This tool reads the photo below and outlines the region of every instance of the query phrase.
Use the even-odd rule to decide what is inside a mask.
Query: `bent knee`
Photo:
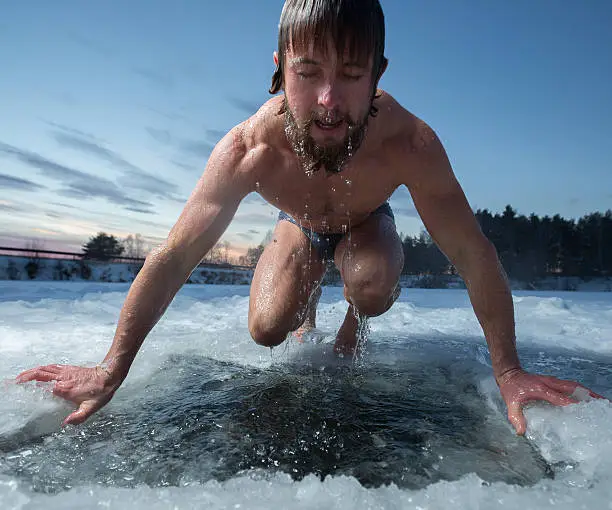
[[[397,281],[392,285],[381,285],[380,283],[368,282],[354,289],[349,289],[345,287],[345,296],[349,302],[353,304],[361,314],[371,317],[375,317],[383,314],[391,307],[398,295],[397,288]]]
[[[254,341],[259,345],[266,347],[274,347],[280,345],[286,338],[290,330],[291,329],[283,329],[270,327],[270,323],[257,318],[249,319],[249,332]]]

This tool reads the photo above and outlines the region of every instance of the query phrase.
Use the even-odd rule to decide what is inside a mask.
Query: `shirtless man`
[[[508,418],[520,435],[527,429],[521,408],[527,401],[544,400],[556,405],[570,405],[577,383],[524,372],[516,353],[513,304],[507,281],[493,245],[485,238],[455,177],[444,150],[433,130],[376,87],[388,64],[384,54],[384,17],[378,0],[287,0],[282,11],[271,93],[284,92],[268,101],[254,116],[232,129],[215,147],[202,176],[165,243],[151,253],[131,287],[122,309],[113,342],[101,366],[93,368],[53,365],[35,368],[18,375],[18,381],[55,381],[53,393],[77,405],[77,409],[65,419],[64,424],[80,424],[109,401],[124,380],[141,344],[196,266],[224,232],[244,197],[254,191],[282,211],[272,239],[257,265],[251,287],[248,326],[254,341],[263,346],[277,346],[304,322],[311,296],[316,293],[327,263],[335,263],[341,273],[349,308],[335,344],[338,351],[349,351],[355,346],[356,316],[374,317],[386,312],[397,296],[398,282],[403,263],[402,248],[387,201],[396,188],[405,184],[428,231],[462,276],[489,347],[494,375],[508,408]]]

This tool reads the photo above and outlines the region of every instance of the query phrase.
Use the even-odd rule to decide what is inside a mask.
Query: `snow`
[[[116,447],[138,449],[142,444],[132,442],[117,423],[142,397],[153,398],[147,389],[164,376],[167,381],[154,392],[155,399],[175,390],[176,374],[161,367],[171,367],[180,356],[196,356],[196,360],[214,360],[221,372],[226,363],[248,370],[268,370],[295,357],[297,346],[290,342],[272,353],[251,341],[247,328],[249,286],[185,286],[145,343],[123,387],[108,407],[108,413],[89,429],[60,430],[59,424],[70,408],[49,395],[42,386],[17,386],[9,382],[19,371],[38,364],[55,363],[94,364],[102,358],[108,348],[129,284],[43,281],[0,281],[0,378],[7,381],[0,404],[0,508],[7,509],[123,508],[128,500],[132,509],[193,508],[364,508],[440,509],[449,507],[466,508],[578,509],[609,508],[612,495],[612,443],[608,435],[612,409],[609,401],[586,401],[563,409],[536,405],[527,410],[529,446],[552,467],[555,476],[542,478],[531,485],[485,481],[474,472],[449,480],[441,480],[418,489],[400,488],[394,483],[366,488],[354,476],[331,475],[322,479],[312,474],[298,480],[283,472],[253,469],[221,479],[192,480],[187,477],[177,484],[167,486],[141,481],[130,486],[101,481],[99,463],[73,459],[85,435],[100,434],[99,455]],[[508,445],[517,441],[506,421],[490,371],[481,333],[464,290],[404,290],[399,300],[388,313],[371,321],[370,344],[378,354],[369,361],[377,366],[395,366],[397,349],[406,346],[417,361],[443,357],[449,346],[457,346],[466,360],[482,367],[471,375],[487,409],[484,433],[500,436]],[[611,396],[612,377],[605,367],[612,358],[612,293],[547,292],[515,292],[519,348],[533,353],[531,364],[553,372],[563,369],[568,377],[586,377],[595,390]],[[319,312],[319,327],[333,335],[346,311],[340,288],[325,288]],[[66,475],[74,481],[49,492],[34,488],[33,480],[55,476],[62,465],[55,462],[76,462],[82,472]],[[11,468],[15,463],[34,474],[32,479]],[[229,369],[219,380],[233,377]],[[162,435],[176,434],[170,427]],[[386,444],[377,436],[380,448]]]

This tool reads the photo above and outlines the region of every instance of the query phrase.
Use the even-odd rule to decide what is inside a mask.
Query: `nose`
[[[331,110],[335,109],[339,106],[341,99],[341,91],[339,86],[333,80],[329,80],[322,85],[319,91],[318,98],[318,104],[327,110]]]

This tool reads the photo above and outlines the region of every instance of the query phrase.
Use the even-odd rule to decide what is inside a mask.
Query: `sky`
[[[213,146],[227,131],[253,114],[268,98],[282,1],[111,0],[100,2],[30,0],[6,3],[0,24],[0,245],[22,246],[36,239],[48,249],[78,249],[100,230],[121,238],[139,233],[153,246],[163,241],[204,169]],[[612,207],[612,158],[608,151],[612,134],[612,2],[605,0],[575,2],[556,0],[493,2],[486,0],[441,1],[381,0],[386,19],[386,54],[391,64],[379,84],[405,107],[432,126],[441,139],[472,208],[500,212],[509,203],[522,214],[555,215],[573,218]],[[278,210],[253,193],[244,200],[223,238],[236,254],[260,243],[276,221]],[[400,188],[391,199],[400,233],[415,235],[423,228],[406,188]]]

